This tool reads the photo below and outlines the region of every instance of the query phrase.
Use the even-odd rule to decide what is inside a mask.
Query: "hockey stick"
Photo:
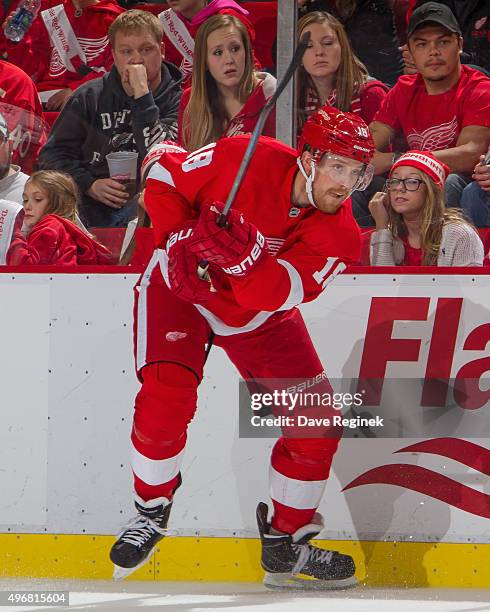
[[[218,227],[225,227],[227,222],[227,218],[245,176],[264,126],[266,120],[277,100],[287,85],[294,74],[302,59],[310,40],[311,36],[311,32],[305,32],[299,42],[291,60],[281,81],[277,86],[275,91],[260,113],[257,123],[252,133],[249,143],[245,152],[223,210],[217,220]],[[202,279],[211,281],[208,271],[208,263],[205,261],[201,261],[198,267],[198,276]],[[211,332],[205,355],[205,364],[207,360],[214,341],[215,333]]]
[[[259,138],[261,134],[266,120],[277,100],[289,82],[300,63],[310,40],[311,34],[308,30],[303,35],[300,40],[294,53],[290,63],[281,81],[277,86],[275,91],[260,113],[257,123],[253,131],[248,145],[222,212],[218,218],[217,223],[219,227],[225,227],[228,215],[249,166]]]
[[[250,163],[266,120],[277,100],[289,82],[300,63],[310,40],[311,33],[308,31],[303,34],[283,77],[273,94],[261,111],[233,183],[222,212],[217,219],[217,223],[219,227],[225,227],[227,222],[227,218]],[[198,268],[198,276],[202,279],[210,281],[208,270],[208,263],[205,261],[200,261]]]

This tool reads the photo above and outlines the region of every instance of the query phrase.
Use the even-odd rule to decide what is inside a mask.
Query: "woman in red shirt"
[[[306,32],[310,32],[310,42],[303,57],[303,61],[298,74],[298,134],[309,116],[326,103],[343,111],[358,113],[367,124],[371,122],[388,90],[385,84],[370,77],[364,64],[355,56],[343,26],[333,15],[320,11],[314,11],[303,16],[298,23],[298,39]]]
[[[16,231],[6,257],[6,265],[39,264],[75,265],[109,264],[111,255],[108,250],[93,239],[91,235],[77,225],[77,214],[78,192],[76,185],[71,177],[59,171],[48,170],[34,173],[25,184],[23,196],[24,218],[22,229]]]
[[[429,152],[412,150],[401,156],[393,165],[383,193],[379,192],[374,195],[369,204],[369,209],[376,224],[376,229],[371,235],[370,265],[385,266],[401,265],[414,266],[482,266],[484,256],[483,245],[476,231],[463,217],[460,211],[453,208],[445,209],[443,197],[444,183],[449,173],[449,167]]]
[[[255,71],[254,66],[252,48],[247,30],[239,19],[231,15],[214,15],[205,21],[198,31],[195,43],[192,86],[184,91],[179,110],[179,143],[191,152],[222,137],[252,132],[262,109],[275,90],[276,80],[272,75]],[[275,136],[275,114],[271,112],[264,127],[263,135]]]

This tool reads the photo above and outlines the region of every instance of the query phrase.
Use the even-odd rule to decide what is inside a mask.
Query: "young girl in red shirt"
[[[6,265],[38,264],[77,265],[109,264],[110,260],[110,252],[94,240],[91,235],[77,225],[78,190],[72,178],[66,174],[58,171],[48,170],[34,173],[25,184],[23,196],[24,218],[22,230],[16,230],[6,257]]]

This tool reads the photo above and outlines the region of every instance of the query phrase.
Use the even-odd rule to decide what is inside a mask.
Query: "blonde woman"
[[[320,11],[315,11],[302,16],[298,25],[298,35],[299,39],[306,32],[310,32],[310,43],[304,54],[298,77],[298,130],[300,131],[306,120],[312,113],[325,104],[347,111],[359,114],[368,125],[372,120],[388,90],[386,85],[370,77],[365,66],[354,54],[343,26],[335,17],[328,13]]]
[[[376,229],[371,236],[370,263],[376,266],[410,265],[437,266],[483,266],[484,251],[482,243],[474,228],[464,220],[459,210],[445,208],[442,194],[443,186],[450,169],[430,153],[425,151],[408,151],[393,165],[386,183],[386,193],[376,193],[370,201],[369,208],[376,225]]]
[[[191,87],[184,91],[179,110],[179,140],[183,147],[190,151],[195,150],[222,137],[252,132],[261,111],[275,90],[276,80],[272,75],[255,71],[251,44],[247,30],[241,21],[233,15],[221,14],[207,19],[199,29],[196,37],[194,53],[194,66]],[[275,136],[275,114],[271,112],[264,127],[263,136]]]

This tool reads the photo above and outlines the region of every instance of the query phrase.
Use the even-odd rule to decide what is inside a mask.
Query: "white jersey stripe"
[[[276,261],[281,265],[286,268],[290,278],[291,287],[290,292],[285,302],[278,310],[288,310],[303,302],[304,296],[304,291],[301,276],[291,263],[285,260],[277,259]]]
[[[268,311],[261,311],[245,325],[238,327],[229,326],[210,311],[200,304],[194,304],[194,306],[207,321],[214,333],[221,336],[228,336],[253,331],[259,327],[270,317],[275,313]],[[168,287],[170,288],[168,276],[168,256],[165,250],[161,249],[157,249],[155,253],[158,259],[163,278]],[[290,300],[294,301],[297,294],[297,288],[293,293],[293,289],[285,302],[286,303],[277,310],[288,310],[300,302],[296,302],[290,306],[288,304]],[[277,260],[287,268],[290,276],[295,273],[297,274],[296,270],[289,264],[294,273],[291,272],[282,260]]]
[[[303,481],[290,478],[280,473],[271,464],[269,473],[270,485],[270,495],[272,499],[286,506],[297,509],[316,509],[319,505],[323,495],[327,480],[309,481]]]
[[[168,170],[159,164],[157,161],[151,168],[147,178],[150,179],[154,179],[158,181],[163,182],[173,187],[175,187],[174,181],[171,175]]]
[[[143,275],[140,286],[138,288],[137,324],[136,339],[136,368],[139,372],[146,363],[147,339],[147,319],[148,315],[147,306],[147,290],[150,280],[151,275],[155,267],[158,263],[158,252],[155,251]]]
[[[184,449],[179,453],[173,457],[165,459],[157,460],[150,459],[142,455],[131,443],[130,454],[131,467],[136,476],[145,483],[153,486],[166,483],[174,478],[180,471],[184,455]]]

